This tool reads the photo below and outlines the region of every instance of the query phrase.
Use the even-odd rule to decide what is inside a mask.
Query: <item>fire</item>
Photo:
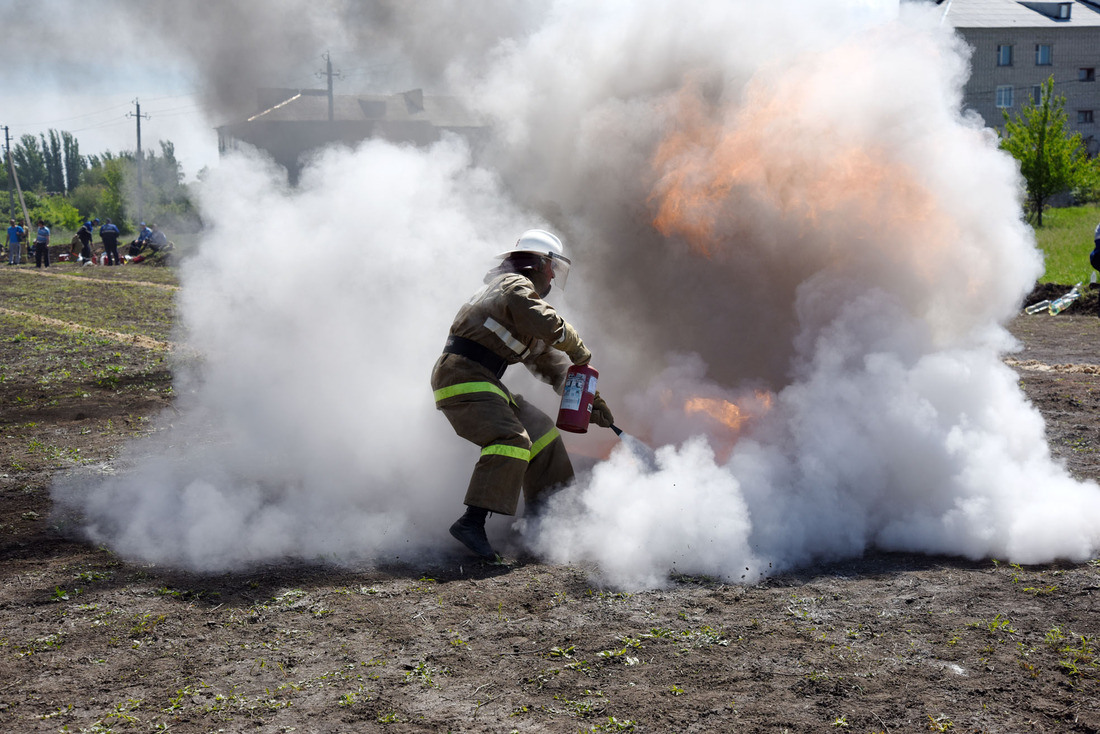
[[[751,80],[738,100],[716,99],[689,80],[665,109],[668,128],[651,161],[657,179],[648,200],[653,212],[652,225],[665,237],[680,237],[695,253],[710,258],[723,247],[730,247],[758,232],[757,242],[769,242],[781,231],[774,223],[783,222],[784,241],[810,233],[818,240],[817,252],[825,262],[845,255],[847,242],[830,242],[831,233],[875,232],[888,250],[917,228],[916,224],[935,220],[935,198],[911,168],[893,154],[889,145],[862,134],[836,107],[823,100],[819,88],[829,88],[832,81],[820,79],[811,62],[806,67]]]
[[[746,417],[738,406],[725,400],[696,397],[688,399],[684,407],[686,413],[704,413],[724,424],[735,431],[739,431]]]
[[[733,432],[740,432],[746,422],[770,411],[773,397],[769,392],[756,391],[751,405],[741,406],[720,398],[693,397],[686,400],[684,407],[685,413],[690,414],[702,413],[725,425]]]

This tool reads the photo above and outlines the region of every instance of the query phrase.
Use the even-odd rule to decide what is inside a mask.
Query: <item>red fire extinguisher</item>
[[[565,381],[556,425],[559,429],[576,433],[586,433],[588,429],[599,372],[590,365],[579,366],[573,365],[568,371]]]

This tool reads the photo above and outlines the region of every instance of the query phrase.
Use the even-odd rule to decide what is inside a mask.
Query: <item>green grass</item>
[[[0,269],[0,289],[4,294],[3,304],[6,308],[92,327],[110,326],[111,330],[129,334],[142,334],[161,340],[171,339],[176,290],[119,281],[141,278],[147,273],[136,266],[81,268],[61,262],[53,272],[79,276],[81,280],[47,277],[34,272],[19,272],[14,268]],[[149,272],[156,270],[167,271],[156,276],[173,275],[168,268],[150,268]]]
[[[1043,227],[1035,230],[1037,243],[1045,258],[1045,271],[1039,281],[1060,284],[1088,283],[1093,270],[1087,258],[1094,246],[1094,231],[1100,219],[1100,205],[1091,204],[1077,207],[1053,208],[1044,213]]]

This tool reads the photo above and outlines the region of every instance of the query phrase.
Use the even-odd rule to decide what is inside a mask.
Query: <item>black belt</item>
[[[476,341],[452,335],[447,340],[443,352],[462,356],[472,360],[483,366],[495,375],[498,380],[502,377],[508,365],[507,361]]]

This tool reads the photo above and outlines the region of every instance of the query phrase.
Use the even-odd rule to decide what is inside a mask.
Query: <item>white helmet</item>
[[[497,256],[502,259],[520,253],[529,253],[539,255],[549,260],[552,269],[553,279],[560,289],[564,289],[571,264],[570,259],[564,256],[564,248],[560,239],[552,233],[539,229],[534,229],[523,232],[513,247]]]

